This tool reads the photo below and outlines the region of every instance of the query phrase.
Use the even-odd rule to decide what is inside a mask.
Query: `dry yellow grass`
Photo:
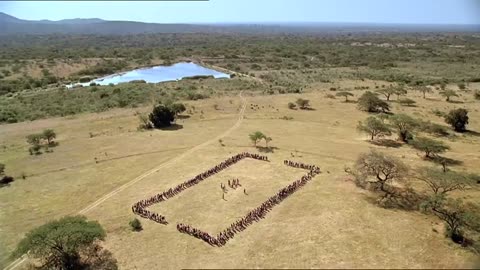
[[[384,209],[373,204],[369,193],[359,189],[346,179],[343,166],[351,165],[359,154],[373,147],[399,157],[412,167],[430,165],[418,156],[416,151],[408,147],[388,148],[370,145],[365,136],[356,132],[355,125],[368,115],[357,110],[355,104],[324,98],[325,92],[313,92],[307,94],[271,96],[248,96],[245,119],[239,127],[223,139],[224,147],[215,141],[164,167],[159,171],[126,188],[86,213],[87,217],[98,221],[106,228],[108,236],[105,244],[118,260],[121,269],[240,268],[453,268],[473,267],[476,255],[454,244],[432,228],[441,228],[439,219],[415,212]],[[224,99],[193,102],[198,111],[204,110],[205,120],[196,115],[183,121],[183,129],[170,131],[135,132],[137,121],[133,110],[118,110],[100,114],[81,115],[73,119],[55,119],[1,126],[0,143],[9,146],[0,155],[12,174],[26,173],[53,172],[16,180],[10,187],[0,189],[2,201],[1,240],[9,252],[24,233],[50,219],[77,212],[103,195],[150,169],[179,155],[191,147],[212,139],[235,124],[240,102],[237,98],[233,104]],[[215,165],[227,157],[242,151],[256,152],[248,140],[248,134],[258,129],[273,138],[274,153],[267,153],[272,163],[246,160],[186,191],[176,198],[152,208],[164,214],[171,223],[167,227],[141,218],[145,230],[138,233],[129,231],[128,222],[134,217],[130,208],[134,202],[169,188]],[[188,222],[215,234],[284,185],[304,173],[284,166],[281,161],[286,158],[319,165],[323,173],[271,211],[264,220],[251,226],[221,248],[214,248],[197,239],[178,232],[175,227],[176,222]],[[459,135],[456,140],[446,142],[453,148],[445,155],[465,162],[455,169],[479,173],[480,138],[470,135]],[[60,144],[53,153],[33,157],[28,155],[23,136],[47,127],[58,130]],[[393,103],[394,112],[403,112],[439,123],[444,121],[430,112],[434,108],[444,111],[460,105],[442,101],[437,95],[431,95],[432,100],[424,100],[414,92],[407,95],[418,102],[418,107],[402,107]],[[239,190],[227,195],[228,202],[222,201],[219,185],[232,177],[239,177],[249,192],[248,198]],[[465,96],[462,106],[470,110],[470,129],[480,131],[478,104]],[[314,111],[289,110],[285,105],[299,97],[310,99]],[[478,190],[455,194],[478,202]],[[93,158],[106,159],[105,151],[110,159],[138,153],[139,155],[95,163]],[[250,110],[250,103],[259,104],[260,110]],[[104,134],[90,139],[88,132]],[[219,111],[213,109],[213,103],[221,104]],[[291,116],[294,120],[281,120],[282,116]],[[356,98],[362,93],[355,90]]]

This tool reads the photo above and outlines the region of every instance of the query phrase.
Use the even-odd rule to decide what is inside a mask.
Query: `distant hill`
[[[480,25],[417,25],[387,24],[367,24],[345,23],[275,23],[253,24],[170,24],[148,23],[129,21],[108,21],[96,18],[82,19],[68,19],[56,21],[44,20],[23,20],[7,14],[0,12],[0,35],[20,35],[24,34],[33,35],[58,34],[85,34],[108,35],[119,35],[153,33],[232,33],[265,34],[305,33],[310,34],[377,32],[441,32],[445,31],[454,32],[480,32]]]

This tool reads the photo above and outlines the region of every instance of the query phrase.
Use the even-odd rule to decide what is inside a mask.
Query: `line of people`
[[[162,193],[157,194],[147,199],[139,201],[132,206],[132,212],[144,218],[153,220],[158,223],[164,224],[168,224],[165,217],[159,214],[146,210],[146,208],[154,204],[164,201],[177,195],[184,190],[193,186],[199,183],[209,177],[225,169],[241,160],[245,158],[250,158],[264,161],[268,161],[268,157],[252,153],[244,152],[229,158],[212,168],[198,175],[193,178],[182,183],[178,185],[174,188],[171,188],[166,191]]]
[[[307,183],[315,176],[320,173],[320,168],[314,165],[310,165],[306,164],[293,162],[286,160],[284,164],[295,167],[302,168],[310,168],[308,173],[304,175],[299,179],[281,189],[274,195],[264,202],[258,207],[249,212],[248,214],[230,225],[227,229],[221,232],[215,237],[212,236],[208,233],[184,224],[178,224],[177,228],[180,232],[185,233],[200,239],[210,244],[211,245],[220,247],[224,245],[238,233],[246,229],[250,225],[263,219],[270,210]]]

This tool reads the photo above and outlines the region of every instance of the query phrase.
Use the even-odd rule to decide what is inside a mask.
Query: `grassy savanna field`
[[[7,173],[17,178],[10,186],[0,189],[2,256],[4,266],[11,260],[6,258],[27,231],[52,219],[77,213],[106,194],[159,165],[166,164],[161,169],[130,185],[84,213],[90,219],[99,221],[107,231],[106,246],[118,260],[121,269],[236,268],[329,267],[358,268],[466,268],[478,266],[476,254],[455,244],[444,236],[442,222],[437,218],[417,212],[380,208],[370,193],[355,186],[344,171],[344,166],[351,166],[359,154],[374,148],[397,157],[413,168],[432,164],[422,159],[420,153],[407,145],[394,148],[373,145],[367,141],[367,136],[356,131],[357,122],[365,119],[368,114],[357,109],[355,103],[345,103],[343,98],[330,99],[325,96],[336,92],[327,90],[333,86],[345,88],[363,85],[373,88],[377,85],[389,84],[382,81],[362,81],[349,78],[325,84],[311,85],[303,94],[262,95],[257,92],[245,91],[246,107],[243,121],[237,122],[243,101],[232,91],[219,97],[187,102],[187,108],[195,107],[189,118],[176,120],[183,128],[173,130],[137,131],[138,122],[137,111],[148,112],[151,106],[132,109],[115,109],[99,113],[86,113],[73,116],[2,125],[0,131],[0,158],[7,166]],[[304,172],[283,165],[284,158],[320,166],[322,173],[271,211],[266,218],[251,226],[221,248],[212,247],[197,239],[178,232],[175,227],[176,222],[190,223],[212,233],[218,232]],[[243,151],[259,152],[248,139],[248,134],[259,130],[273,138],[271,152],[265,153],[272,162],[244,160],[170,200],[151,208],[165,215],[171,224],[165,226],[141,218],[144,230],[135,234],[127,224],[134,216],[130,208],[133,203],[174,186],[212,167],[228,157]],[[471,92],[461,92],[462,96],[454,99],[463,103],[447,103],[437,93],[427,93],[428,100],[411,91],[406,96],[417,101],[416,107],[404,107],[391,100],[392,110],[446,126],[442,118],[432,114],[433,108],[444,112],[459,107],[468,109],[470,118],[469,130],[480,132],[480,112]],[[457,134],[453,137],[440,138],[452,148],[444,156],[464,162],[454,170],[480,173],[480,137],[474,133]],[[58,145],[53,152],[35,156],[29,155],[25,136],[52,127],[58,134]],[[239,178],[249,194],[243,196],[243,189],[232,191],[222,201],[220,185],[231,178]],[[313,110],[289,110],[286,104],[300,98],[309,99]],[[478,203],[478,188],[452,194]],[[423,184],[410,179],[417,190],[427,190]],[[223,146],[214,138],[233,127],[222,139]],[[355,101],[364,90],[354,90]],[[478,85],[470,84],[468,89],[477,89]],[[199,145],[187,155],[182,154]],[[446,86],[456,90],[456,84]],[[293,119],[283,120],[284,115]]]

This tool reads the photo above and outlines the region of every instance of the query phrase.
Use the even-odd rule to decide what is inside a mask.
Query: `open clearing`
[[[354,129],[357,123],[368,115],[357,110],[355,103],[344,103],[342,99],[326,99],[324,90],[309,93],[268,96],[250,96],[246,92],[247,107],[244,121],[222,139],[224,147],[214,138],[236,124],[242,100],[234,96],[188,102],[204,112],[202,118],[197,114],[177,122],[184,127],[179,130],[136,132],[138,121],[133,109],[115,110],[103,113],[6,125],[0,131],[0,144],[7,146],[0,151],[0,157],[8,166],[8,171],[15,176],[26,173],[26,180],[19,178],[9,187],[0,189],[1,205],[1,240],[3,265],[8,264],[7,256],[25,232],[51,219],[78,212],[105,195],[142,174],[205,142],[210,142],[126,188],[86,212],[88,218],[98,220],[107,230],[106,246],[118,260],[121,269],[196,268],[277,268],[281,267],[436,268],[473,267],[476,256],[443,236],[441,222],[433,217],[414,212],[384,209],[372,203],[369,194],[345,179],[344,166],[351,165],[359,154],[371,148],[386,149],[369,143]],[[265,163],[247,159],[170,200],[151,207],[174,221],[190,223],[212,233],[219,231],[287,183],[305,172],[283,166],[284,158],[320,166],[322,173],[271,211],[263,221],[254,224],[221,248],[212,247],[202,241],[178,232],[173,222],[165,226],[141,218],[145,230],[138,233],[131,232],[127,223],[134,215],[130,208],[133,203],[169,188],[215,165],[229,156],[244,151],[255,152],[248,139],[248,133],[259,130],[272,137],[273,152],[264,154],[273,162]],[[480,138],[472,134],[460,134],[453,140],[445,140],[452,148],[445,156],[464,161],[454,169],[480,173]],[[435,108],[444,111],[458,106],[432,94],[425,100],[415,93],[409,93],[407,97],[417,100],[417,107],[404,107],[392,102],[394,113],[404,112],[413,116],[443,124],[443,120],[430,112]],[[24,136],[47,127],[57,130],[59,145],[53,152],[35,156],[29,156]],[[411,147],[404,146],[397,148],[389,148],[388,152],[413,167],[427,165]],[[224,202],[221,197],[220,182],[226,183],[229,178],[239,178],[249,194],[245,196],[242,189],[229,193]],[[465,97],[463,107],[470,109],[470,130],[480,131],[478,104]],[[289,110],[285,105],[300,97],[310,99],[313,111]],[[460,193],[466,200],[476,200],[478,189]],[[260,109],[251,109],[250,104],[257,104]],[[282,120],[282,116],[291,116],[293,120]],[[363,92],[355,91],[355,100]],[[220,105],[217,111],[214,104]]]

